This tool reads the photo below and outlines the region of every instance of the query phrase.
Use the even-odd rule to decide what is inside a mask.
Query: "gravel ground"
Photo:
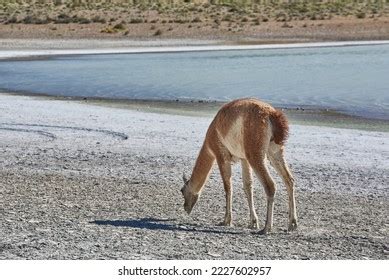
[[[287,205],[286,190],[277,176],[273,173],[278,185],[274,216],[274,231],[266,237],[246,228],[248,221],[248,207],[243,192],[239,165],[234,166],[234,199],[233,203],[234,227],[215,226],[224,217],[224,193],[219,174],[215,167],[201,198],[190,216],[185,213],[180,191],[182,171],[190,172],[211,118],[205,117],[192,117],[150,113],[91,105],[86,102],[64,101],[0,94],[0,259],[389,259],[389,205],[389,133],[323,127],[292,125],[290,138],[287,147],[287,158],[297,180],[297,204],[299,219],[298,232],[287,233]],[[265,198],[263,189],[256,180],[254,189],[257,211],[262,227],[265,219]]]

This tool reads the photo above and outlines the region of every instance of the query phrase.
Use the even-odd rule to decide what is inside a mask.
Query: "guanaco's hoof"
[[[269,234],[271,230],[269,229],[264,228],[264,229],[261,230],[257,233],[260,235],[265,235]]]
[[[297,222],[298,221],[294,220],[289,224],[288,231],[288,232],[293,231],[295,231],[297,228]]]
[[[259,229],[259,227],[258,222],[251,222],[248,226],[249,229]]]
[[[231,225],[231,223],[225,222],[224,221],[222,222],[217,224],[217,226],[225,226],[230,227]]]

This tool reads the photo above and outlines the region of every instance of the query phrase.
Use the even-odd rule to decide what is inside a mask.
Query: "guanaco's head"
[[[199,194],[196,194],[192,192],[192,190],[190,180],[187,179],[184,173],[183,176],[184,185],[181,191],[184,197],[185,202],[184,203],[184,208],[187,213],[190,214],[199,197]]]

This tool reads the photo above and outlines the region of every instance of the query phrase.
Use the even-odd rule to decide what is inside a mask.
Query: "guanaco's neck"
[[[208,148],[206,144],[207,143],[204,143],[201,149],[195,164],[190,180],[191,191],[196,194],[200,192],[208,178],[210,172],[212,168],[215,158],[211,153]]]

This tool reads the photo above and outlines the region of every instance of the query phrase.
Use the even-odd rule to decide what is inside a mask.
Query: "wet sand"
[[[84,39],[4,39],[0,40],[0,60],[31,59],[42,59],[53,56],[64,55],[112,54],[135,53],[156,53],[214,51],[243,50],[277,49],[332,47],[358,46],[369,45],[384,45],[389,44],[389,40],[371,40],[333,41],[329,40],[319,41],[289,42],[265,42],[252,41],[248,42],[242,41],[227,41],[211,39],[207,40],[185,39],[137,40],[125,40],[113,39],[109,40],[103,39]]]
[[[0,184],[1,226],[0,259],[252,259],[389,259],[388,234],[389,141],[388,132],[337,128],[302,124],[291,117],[291,133],[286,149],[286,156],[297,180],[297,204],[299,219],[298,232],[287,233],[287,204],[286,191],[280,179],[272,172],[278,186],[275,209],[274,232],[266,237],[246,228],[248,221],[248,207],[243,193],[239,166],[234,166],[234,199],[233,203],[234,227],[228,228],[215,225],[222,220],[224,213],[224,192],[216,166],[198,204],[189,217],[183,210],[180,190],[182,172],[190,173],[217,104],[210,104],[204,114],[177,114],[166,106],[158,105],[155,110],[134,104],[127,108],[86,100],[72,100],[0,94]],[[255,179],[255,201],[261,227],[264,223],[265,197],[262,188]],[[178,110],[185,111],[195,104],[188,104]],[[194,111],[207,106],[199,103]]]
[[[36,99],[47,100],[58,100],[73,101],[85,104],[107,107],[139,111],[151,113],[198,117],[213,117],[221,106],[227,102],[220,101],[198,100],[185,100],[181,99],[171,100],[160,100],[124,99],[113,99],[86,97],[68,97],[47,95],[22,92],[15,92],[6,94],[10,95],[30,96]],[[292,123],[300,125],[333,127],[336,128],[357,129],[371,131],[389,132],[389,120],[370,118],[355,116],[344,113],[331,109],[309,106],[304,106],[294,107],[291,106],[287,107],[275,107],[284,112]]]

